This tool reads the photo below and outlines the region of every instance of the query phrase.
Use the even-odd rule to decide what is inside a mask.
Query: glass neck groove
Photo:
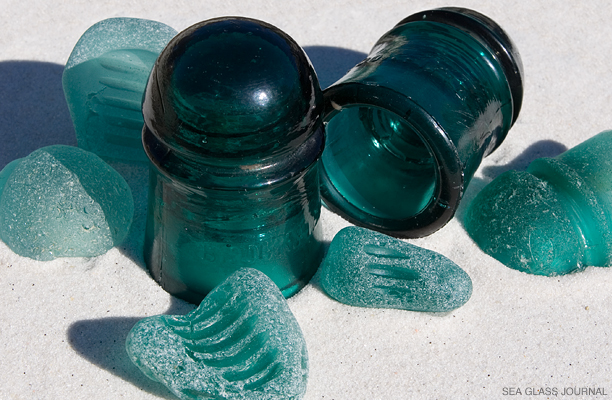
[[[604,266],[609,264],[612,251],[612,235],[603,210],[594,192],[586,182],[568,165],[554,158],[540,158],[533,162],[526,171],[551,185],[558,194],[570,220],[579,233],[584,250],[581,257],[583,266]]]

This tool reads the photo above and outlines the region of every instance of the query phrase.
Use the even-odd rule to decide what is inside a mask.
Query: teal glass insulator
[[[485,252],[509,267],[532,274],[552,276],[565,274],[590,266],[609,266],[612,262],[612,158],[612,131],[605,131],[554,158],[543,158],[533,161],[526,171],[509,171],[499,176],[482,190],[474,199],[467,210],[465,223],[468,233]]]
[[[355,224],[400,237],[421,237],[432,233],[446,224],[454,215],[465,189],[482,160],[501,144],[518,115],[522,100],[522,69],[520,57],[510,39],[494,21],[472,10],[456,8],[443,8],[421,12],[406,18],[379,39],[366,59],[354,67],[343,77],[324,91],[326,134],[326,145],[322,158],[322,196],[326,206]]]
[[[151,164],[147,228],[145,236],[145,260],[153,277],[171,294],[198,304],[205,295],[228,276],[242,267],[256,268],[269,276],[288,298],[308,282],[322,260],[319,220],[321,203],[319,191],[318,161],[324,145],[322,117],[322,93],[312,66],[303,50],[285,33],[266,23],[252,19],[227,17],[201,22],[178,34],[161,53],[152,70],[143,99],[143,143]]]

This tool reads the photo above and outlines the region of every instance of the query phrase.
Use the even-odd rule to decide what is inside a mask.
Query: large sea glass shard
[[[88,29],[78,41],[66,65],[63,76],[63,87],[75,128],[78,146],[105,158],[127,161],[148,162],[142,146],[141,135],[143,120],[141,110],[141,102],[148,77],[155,61],[160,52],[177,32],[167,25],[153,21],[131,18],[112,18],[99,22]]]
[[[439,254],[364,228],[348,227],[340,231],[334,238],[321,268],[321,285],[327,294],[338,301],[353,306],[402,309],[415,311],[438,312],[450,311],[461,306],[469,300],[472,292],[472,283],[470,277],[462,269],[449,259]]]
[[[612,157],[612,131],[605,131],[554,158],[542,158],[534,160],[526,171],[509,171],[496,178],[477,195],[467,210],[465,221],[466,230],[482,250],[507,266],[527,273],[552,276],[565,274],[582,269],[587,266],[612,266]]]
[[[57,257],[80,256],[88,257],[102,254],[123,241],[129,231],[134,211],[133,200],[129,186],[119,174],[95,154],[72,146],[56,145],[36,150],[27,157],[13,161],[0,172],[0,238],[17,254],[38,260],[47,261]]]
[[[135,325],[128,336],[126,343],[127,352],[132,360],[149,378],[162,383],[181,399],[299,399],[305,394],[308,371],[308,361],[306,344],[299,326],[277,286],[264,274],[255,269],[245,268],[234,273],[208,294],[197,309],[184,316],[161,315],[143,319]]]

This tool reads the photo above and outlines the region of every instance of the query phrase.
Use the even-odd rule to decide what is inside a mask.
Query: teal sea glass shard
[[[131,359],[148,378],[162,383],[181,399],[299,399],[305,394],[308,371],[308,361],[306,344],[299,326],[277,286],[264,274],[255,269],[244,268],[231,275],[205,297],[199,307],[185,316],[160,315],[143,319],[133,327],[126,340],[126,349]]]
[[[88,257],[100,255],[122,242],[128,233],[132,220],[134,209],[133,199],[129,186],[119,174],[95,154],[72,146],[56,145],[36,150],[28,156],[9,163],[0,173],[0,238],[17,254],[44,262],[59,257]]]
[[[143,121],[141,110],[141,102],[148,77],[155,61],[160,52],[177,32],[169,26],[158,22],[133,18],[111,18],[97,23],[88,29],[79,40],[74,48],[66,65],[63,76],[63,88],[75,128],[78,146],[107,159],[148,162],[142,146],[141,136]]]
[[[533,274],[550,276],[566,274],[590,266],[609,266],[612,262],[612,158],[612,131],[605,131],[554,158],[543,158],[535,160],[526,171],[509,171],[496,178],[477,195],[467,210],[465,224],[467,231],[481,249],[510,268]]]
[[[321,285],[327,294],[338,301],[351,306],[402,309],[415,311],[436,312],[450,311],[463,305],[469,300],[472,292],[472,283],[470,277],[462,269],[449,259],[439,254],[364,228],[348,227],[340,231],[334,238],[321,268]]]

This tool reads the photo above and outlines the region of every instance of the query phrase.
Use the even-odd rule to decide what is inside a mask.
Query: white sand
[[[612,347],[612,270],[592,267],[580,273],[557,278],[531,276],[509,269],[480,251],[466,233],[461,222],[466,205],[485,184],[508,168],[524,168],[533,158],[554,155],[612,126],[612,23],[612,8],[607,1],[459,1],[455,4],[480,11],[497,21],[510,35],[521,52],[525,71],[525,93],[522,113],[503,145],[483,163],[465,196],[456,218],[433,236],[410,242],[442,253],[464,268],[474,281],[473,297],[464,307],[444,315],[388,310],[352,308],[333,301],[312,284],[288,301],[306,336],[310,357],[310,377],[306,399],[460,399],[533,398],[527,393],[540,388],[557,389],[560,398],[586,398],[590,396],[560,395],[565,388],[601,388],[612,397]],[[143,266],[139,248],[144,221],[140,212],[127,245],[92,259],[64,259],[43,263],[17,256],[0,242],[0,399],[137,399],[174,398],[164,387],[147,379],[127,359],[123,345],[128,330],[141,317],[163,313],[186,313],[192,307],[168,295],[152,281]],[[241,15],[262,19],[283,29],[308,51],[324,85],[328,85],[367,53],[378,38],[406,15],[449,3],[436,1],[409,2],[389,1],[272,1],[252,2],[229,0],[189,1],[5,1],[0,10],[0,166],[41,146],[57,143],[76,144],[60,83],[62,68],[79,36],[94,23],[107,17],[128,16],[158,20],[181,30],[198,21],[225,15]],[[322,220],[327,240],[348,223],[324,210]],[[136,191],[137,206],[143,206],[144,193]],[[135,174],[131,182],[136,188],[141,175]],[[521,395],[506,396],[519,388]]]

